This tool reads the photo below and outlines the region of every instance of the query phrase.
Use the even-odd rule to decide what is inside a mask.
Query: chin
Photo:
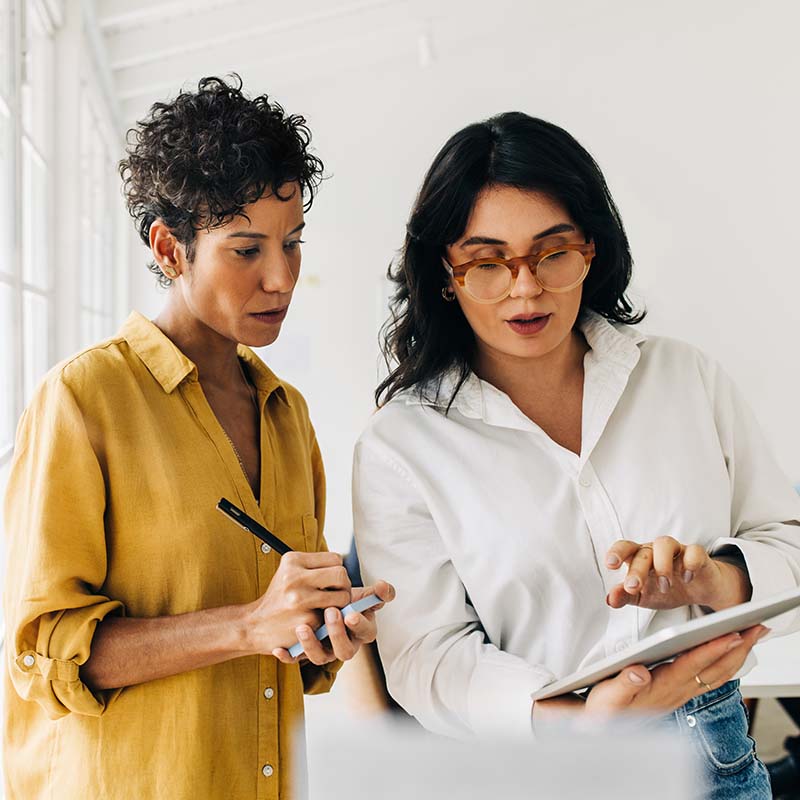
[[[278,338],[280,333],[280,329],[272,331],[263,331],[257,334],[252,332],[243,332],[238,340],[239,343],[252,348],[259,348],[268,346],[274,343]]]

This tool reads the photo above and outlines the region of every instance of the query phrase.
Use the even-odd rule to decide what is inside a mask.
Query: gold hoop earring
[[[165,275],[172,280],[176,279],[178,276],[178,272],[174,267],[170,266],[162,266],[161,268]]]
[[[445,302],[453,302],[455,299],[455,292],[451,289],[444,287],[441,291],[442,296]]]

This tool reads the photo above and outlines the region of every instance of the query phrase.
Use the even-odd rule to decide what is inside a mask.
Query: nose
[[[262,290],[267,293],[276,293],[285,294],[293,291],[297,278],[297,274],[292,268],[292,264],[283,251],[279,254],[267,259],[262,269],[261,280]]]
[[[543,293],[544,289],[538,281],[531,270],[526,264],[520,267],[517,278],[510,293],[510,297],[518,297],[522,298],[531,297],[537,297]]]

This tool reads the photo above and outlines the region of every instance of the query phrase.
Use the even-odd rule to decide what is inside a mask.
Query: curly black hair
[[[299,183],[304,199],[304,208],[308,210],[322,179],[323,163],[309,151],[311,135],[303,116],[286,114],[283,108],[264,94],[251,99],[243,94],[241,77],[233,72],[229,81],[214,76],[200,79],[196,92],[181,91],[173,101],[154,103],[147,117],[127,132],[127,156],[119,165],[128,209],[135,222],[140,238],[149,248],[149,231],[154,221],[160,217],[186,249],[188,261],[193,260],[195,232],[222,226],[238,215],[246,216],[242,210],[269,190],[282,200],[290,199],[279,194],[280,187],[289,182]],[[167,287],[172,283],[152,261],[147,267],[158,276],[159,285]]]

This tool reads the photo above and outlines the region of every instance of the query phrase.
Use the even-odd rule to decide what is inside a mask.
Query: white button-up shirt
[[[591,348],[586,356],[580,456],[560,446],[518,409],[506,394],[471,373],[448,414],[444,414],[454,384],[448,375],[437,398],[406,391],[375,414],[356,446],[354,469],[354,517],[357,546],[366,585],[381,576],[396,585],[397,598],[379,613],[378,642],[391,694],[430,730],[456,736],[530,730],[531,692],[660,630],[702,613],[696,606],[656,612],[631,606],[615,610],[605,604],[606,593],[625,576],[604,566],[605,551],[619,538],[645,542],[666,534],[686,544],[701,543],[712,554],[731,544],[744,556],[756,600],[800,585],[800,500],[773,458],[747,405],[719,366],[696,349],[675,340],[650,336],[591,314],[580,326]],[[796,626],[797,613],[781,616],[772,630],[783,633]]]

